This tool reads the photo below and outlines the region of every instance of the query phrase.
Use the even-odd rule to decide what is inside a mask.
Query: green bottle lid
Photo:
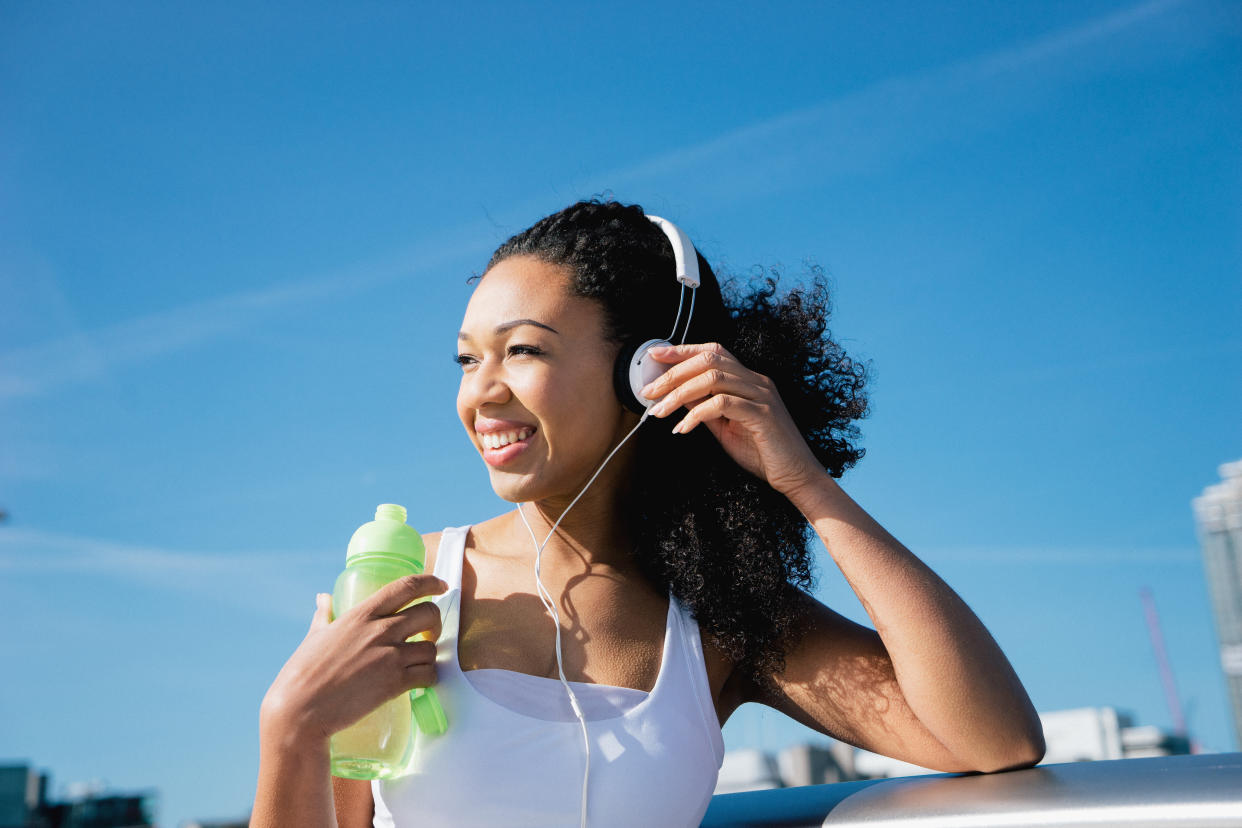
[[[441,735],[447,731],[447,720],[446,715],[433,689],[429,688],[415,688],[410,693],[411,705],[415,721],[421,731],[428,736]]]
[[[375,519],[359,527],[354,533],[348,545],[346,562],[347,566],[361,556],[375,554],[398,558],[409,562],[418,574],[424,571],[425,548],[418,533],[405,523],[407,513],[405,507],[395,504],[382,504],[377,507]]]

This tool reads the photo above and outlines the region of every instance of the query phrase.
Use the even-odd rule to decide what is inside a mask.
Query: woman
[[[329,625],[330,603],[321,595],[310,631],[271,686],[262,706],[260,775],[252,824],[257,825],[483,824],[697,824],[708,804],[723,751],[718,728],[745,701],[764,703],[823,733],[879,753],[944,771],[991,771],[1035,764],[1045,750],[1038,718],[1016,675],[984,627],[950,588],[861,509],[833,480],[862,456],[853,422],[865,414],[864,374],[826,334],[827,300],[822,282],[777,299],[773,282],[726,302],[706,262],[695,254],[702,277],[686,324],[674,272],[674,242],[636,206],[584,201],[546,218],[498,248],[469,301],[460,335],[458,412],[499,496],[518,507],[479,524],[426,535],[429,574],[399,581]],[[420,752],[420,773],[379,784],[328,779],[328,737],[391,696],[438,681],[451,729]],[[612,376],[625,344],[666,336],[674,306],[682,329],[678,344],[650,354],[668,370],[641,392],[652,407],[643,421]],[[874,631],[851,622],[810,597],[809,529],[820,538],[876,625]],[[440,643],[402,643],[423,629]],[[430,595],[438,599],[397,612],[411,600]]]

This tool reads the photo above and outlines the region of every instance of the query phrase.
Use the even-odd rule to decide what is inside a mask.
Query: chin
[[[500,499],[513,504],[535,502],[560,496],[572,497],[579,494],[580,484],[567,494],[565,485],[549,484],[547,480],[540,479],[537,473],[508,473],[490,469],[490,481],[493,491]]]
[[[493,471],[489,473],[491,486],[497,497],[510,503],[528,502],[540,496],[530,481],[522,476]]]

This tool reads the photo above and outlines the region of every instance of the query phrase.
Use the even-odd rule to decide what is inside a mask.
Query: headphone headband
[[[698,288],[700,284],[700,277],[697,258],[697,253],[687,234],[671,222],[658,216],[648,214],[647,218],[661,229],[669,239],[674,252],[677,281],[691,288]]]
[[[641,396],[641,390],[671,367],[649,357],[648,352],[654,347],[671,345],[681,319],[682,305],[686,288],[691,288],[690,314],[687,318],[682,338],[683,343],[694,311],[694,299],[700,280],[697,252],[687,235],[673,223],[658,216],[647,215],[648,219],[663,231],[671,243],[674,253],[677,281],[681,283],[681,298],[678,303],[677,313],[670,339],[650,339],[644,342],[630,342],[623,346],[614,365],[614,386],[619,399],[632,412],[644,415],[656,401]]]

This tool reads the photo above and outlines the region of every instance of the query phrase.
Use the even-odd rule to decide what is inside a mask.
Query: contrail
[[[819,176],[869,169],[898,160],[930,141],[927,113],[941,111],[936,102],[948,95],[964,94],[980,82],[1080,51],[1189,1],[1183,0],[1152,0],[1005,49],[981,54],[942,67],[879,81],[857,91],[784,114],[575,183],[570,189],[577,193],[600,193],[624,186],[663,189],[670,178],[698,170],[731,201],[799,184],[810,167]],[[494,223],[476,219],[437,235],[432,246],[376,263],[365,263],[322,276],[214,298],[0,354],[0,402],[43,394],[76,382],[106,377],[112,367],[152,359],[253,326],[275,312],[315,304],[413,275],[417,271],[446,261],[485,256],[497,229]],[[524,214],[547,200],[540,198],[500,211],[507,215]],[[949,141],[967,131],[959,122],[941,130]]]
[[[246,552],[212,553],[178,550],[23,528],[7,528],[0,533],[0,580],[7,582],[20,578],[44,578],[54,582],[66,576],[112,579],[131,585],[188,594],[295,621],[308,621],[313,608],[310,597],[323,588],[324,561],[337,561],[339,554],[325,550],[286,552]]]

